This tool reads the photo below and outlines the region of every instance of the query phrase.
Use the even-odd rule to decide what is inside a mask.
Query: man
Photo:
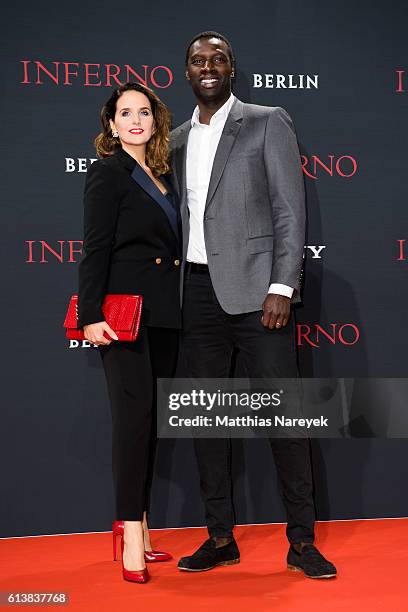
[[[297,370],[293,326],[289,325],[291,301],[298,301],[305,231],[304,189],[298,148],[291,119],[283,109],[244,104],[231,93],[231,82],[235,73],[235,62],[231,45],[222,34],[204,31],[193,38],[187,49],[185,74],[197,99],[197,105],[192,118],[173,131],[171,141],[173,167],[181,199],[181,211],[184,239],[183,336],[185,360],[191,377],[228,377],[233,349],[238,348],[248,374],[252,378],[297,377]],[[306,576],[318,578],[335,576],[337,569],[314,548],[314,510],[309,443],[307,439],[270,439],[288,517],[287,534],[290,544],[287,561],[290,569],[303,570]],[[233,536],[234,515],[231,491],[230,440],[198,438],[194,441],[210,538],[193,554],[180,560],[178,568],[185,571],[205,571],[217,566],[239,563],[240,554]]]

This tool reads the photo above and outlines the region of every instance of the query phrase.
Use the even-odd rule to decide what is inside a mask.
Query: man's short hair
[[[228,39],[223,35],[215,31],[203,31],[198,34],[191,39],[187,47],[186,55],[185,60],[186,67],[188,63],[189,54],[191,46],[198,40],[204,38],[216,38],[220,39],[225,42],[228,48],[229,56],[231,64],[233,69],[235,69],[235,59],[232,47]]]

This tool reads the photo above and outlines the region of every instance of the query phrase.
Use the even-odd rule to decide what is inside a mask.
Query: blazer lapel
[[[187,254],[188,239],[189,233],[189,215],[187,203],[186,172],[187,149],[188,137],[191,127],[191,123],[189,120],[181,129],[175,144],[174,169],[179,190],[181,225],[182,229],[181,233],[183,237],[183,259],[185,259]]]
[[[187,149],[188,137],[191,127],[191,122],[189,121],[185,126],[179,135],[175,161],[176,165],[175,172],[179,188],[180,200],[180,208],[182,212],[187,208],[187,200],[186,177],[186,167]]]
[[[151,197],[156,201],[165,213],[169,221],[171,227],[177,239],[179,239],[178,214],[177,209],[172,205],[165,195],[163,195],[159,189],[137,162],[131,174],[132,179]],[[169,186],[166,182],[166,186],[169,190]]]
[[[243,116],[243,103],[237,99],[233,105],[229,114],[222,133],[215,156],[207,195],[205,209],[207,209],[214,195],[222,175],[232,148],[240,129]]]

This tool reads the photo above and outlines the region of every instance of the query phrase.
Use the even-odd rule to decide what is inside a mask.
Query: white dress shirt
[[[191,262],[208,264],[204,235],[204,212],[213,164],[220,138],[232,106],[236,97],[232,94],[225,103],[211,118],[209,125],[200,123],[198,105],[194,110],[191,121],[191,128],[189,134],[187,147],[186,170],[187,203],[190,215],[190,229],[187,256],[187,260]],[[268,292],[282,295],[292,298],[293,288],[280,284],[272,283]]]

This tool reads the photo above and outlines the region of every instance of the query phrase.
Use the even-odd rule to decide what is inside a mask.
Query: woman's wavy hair
[[[96,149],[97,156],[101,158],[107,157],[113,155],[121,146],[119,139],[113,137],[109,121],[111,119],[114,121],[116,110],[117,101],[124,92],[133,90],[144,94],[149,99],[153,114],[155,131],[146,145],[146,163],[156,177],[170,172],[169,157],[169,146],[170,114],[166,106],[150,88],[138,83],[127,82],[115,90],[101,109],[100,116],[102,131],[96,138],[94,142]]]

